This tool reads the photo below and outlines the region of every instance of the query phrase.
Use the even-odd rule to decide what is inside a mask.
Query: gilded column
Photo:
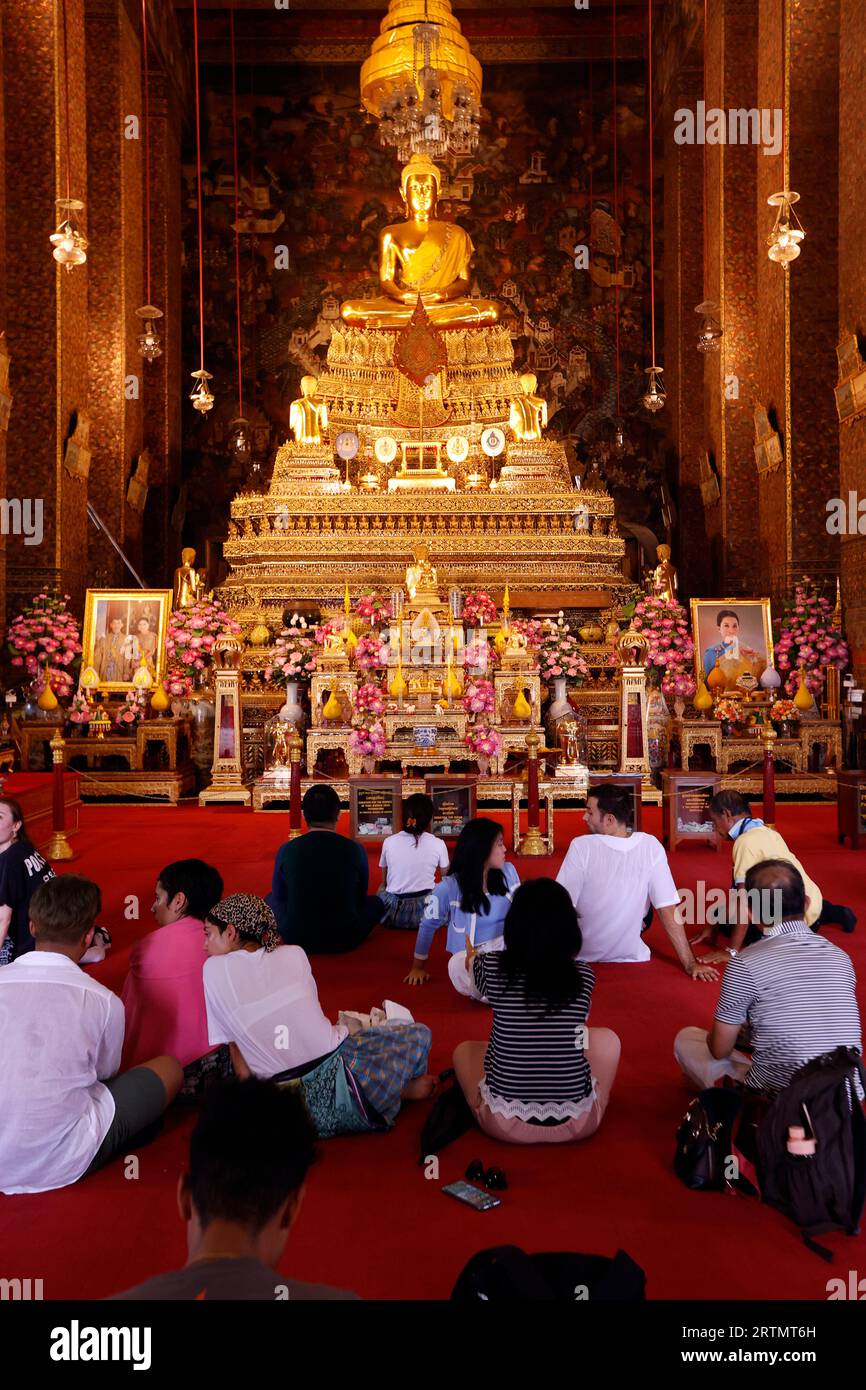
[[[863,177],[863,132],[866,128],[866,51],[862,30],[863,13],[862,0],[840,0],[839,111],[839,334],[861,333],[866,329],[866,260],[862,253],[862,230],[866,216],[866,182]],[[857,530],[841,538],[842,594],[845,626],[858,683],[866,679],[866,537]],[[847,501],[852,490],[858,499],[866,499],[866,415],[838,427],[840,462],[840,497]]]
[[[756,246],[755,207],[758,149],[753,143],[706,144],[707,262],[706,299],[718,303],[724,332],[719,351],[704,354],[704,384],[709,446],[720,478],[720,527],[723,539],[723,565],[716,577],[716,590],[727,594],[752,593],[757,585],[755,531],[758,497],[758,483],[753,451],[754,436],[753,411],[756,387],[757,331],[755,302]],[[706,51],[707,107],[726,111],[756,107],[758,14],[753,0],[720,0],[709,7]]]
[[[7,440],[7,495],[42,503],[42,543],[25,545],[25,535],[7,537],[7,589],[10,609],[45,585],[60,587],[80,606],[87,576],[87,478],[64,469],[65,444],[79,416],[88,409],[88,264],[68,270],[53,261],[48,236],[57,220],[55,200],[67,194],[67,167],[72,195],[87,200],[84,0],[65,0],[63,7],[50,0],[2,0],[6,168],[15,174],[7,178],[5,252],[8,293],[7,333],[12,360],[11,389],[15,400]],[[86,204],[81,226],[87,235],[89,208]],[[68,134],[64,74],[68,77]]]
[[[143,304],[143,166],[144,128],[140,41],[124,6],[109,0],[86,0],[86,35],[88,66],[87,123],[91,252],[89,257],[90,367],[90,401],[93,436],[97,442],[90,479],[90,501],[136,569],[140,566],[141,532],[140,515],[126,504],[126,489],[133,466],[141,450],[145,366],[135,340],[142,327],[134,312]],[[94,529],[91,533],[90,567],[105,583],[126,586],[134,581],[106,538]]]

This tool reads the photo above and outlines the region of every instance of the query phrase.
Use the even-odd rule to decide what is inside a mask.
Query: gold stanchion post
[[[46,850],[46,858],[50,861],[67,861],[74,858],[74,853],[68,841],[65,831],[64,772],[65,742],[58,727],[53,736],[50,745],[53,763],[53,833]]]
[[[540,832],[540,809],[538,763],[538,755],[540,743],[539,735],[533,731],[526,735],[527,759],[527,796],[528,800],[527,833],[520,842],[516,852],[522,856],[542,856],[548,853],[547,846]]]

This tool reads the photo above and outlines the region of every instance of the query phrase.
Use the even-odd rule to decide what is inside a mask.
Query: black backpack
[[[866,1088],[866,1073],[858,1050],[848,1047],[839,1047],[806,1063],[773,1099],[757,1130],[757,1152],[762,1198],[800,1226],[806,1245],[829,1261],[833,1254],[811,1238],[816,1234],[837,1230],[856,1235],[866,1196],[866,1117],[855,1086],[857,1079]],[[790,1126],[799,1126],[816,1141],[814,1154],[804,1156],[789,1154],[787,1144]]]
[[[461,1302],[530,1301],[615,1301],[637,1302],[645,1299],[646,1273],[621,1249],[614,1258],[568,1252],[554,1252],[529,1255],[517,1246],[502,1246],[482,1250],[471,1258],[461,1272],[450,1297],[451,1301]]]

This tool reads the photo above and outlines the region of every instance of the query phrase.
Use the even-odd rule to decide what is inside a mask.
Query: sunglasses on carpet
[[[476,1159],[469,1164],[465,1172],[465,1178],[469,1181],[483,1184],[488,1190],[497,1191],[506,1190],[508,1186],[507,1176],[504,1170],[494,1167],[486,1168],[482,1160]]]

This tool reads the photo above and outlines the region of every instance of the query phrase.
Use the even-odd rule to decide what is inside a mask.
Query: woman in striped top
[[[453,1053],[457,1078],[482,1130],[492,1137],[516,1143],[559,1143],[589,1137],[601,1124],[617,1071],[621,1047],[619,1037],[609,1029],[586,1027],[595,979],[592,968],[576,960],[583,940],[569,893],[552,879],[535,879],[518,887],[504,925],[504,951],[490,954],[467,953],[466,969],[472,971],[475,987],[493,1007],[493,1026],[489,1042],[463,1042]]]

